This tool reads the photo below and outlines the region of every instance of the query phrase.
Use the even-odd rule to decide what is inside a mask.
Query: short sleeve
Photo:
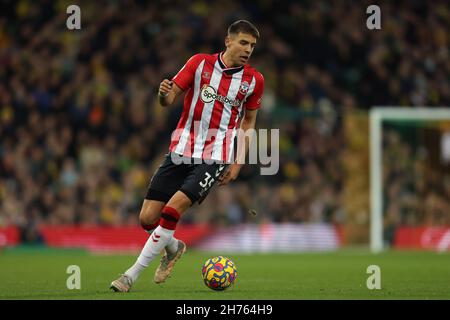
[[[255,88],[246,101],[244,105],[246,109],[253,110],[259,109],[261,106],[261,102],[264,90],[264,78],[261,73],[257,72],[254,79],[255,81]]]
[[[195,72],[201,60],[202,56],[201,54],[196,54],[189,59],[182,68],[172,79],[177,85],[179,87],[184,90],[187,90],[193,83],[194,78],[195,76]]]

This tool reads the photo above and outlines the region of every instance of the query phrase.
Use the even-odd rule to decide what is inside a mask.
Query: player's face
[[[237,35],[233,35],[227,36],[225,42],[229,56],[234,66],[241,66],[246,64],[250,57],[253,51],[256,44],[256,38],[249,34],[244,33],[240,33]]]

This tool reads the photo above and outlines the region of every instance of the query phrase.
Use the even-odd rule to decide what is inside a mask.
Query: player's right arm
[[[182,94],[184,90],[183,90],[176,84],[172,81],[167,79],[164,79],[161,83],[159,88],[158,99],[160,105],[164,107],[172,105],[177,97]]]
[[[194,81],[195,73],[200,63],[204,60],[205,56],[204,54],[196,54],[190,58],[179,72],[174,76],[172,80],[165,79],[161,82],[158,96],[159,102],[163,107],[172,105],[177,97],[187,90],[193,85]]]

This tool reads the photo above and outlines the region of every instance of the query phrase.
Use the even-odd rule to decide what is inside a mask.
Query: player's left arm
[[[236,159],[233,164],[230,165],[225,172],[219,179],[219,185],[225,185],[237,178],[242,167],[245,162],[245,158],[249,148],[253,134],[249,134],[248,130],[254,130],[255,128],[256,119],[258,110],[261,106],[262,97],[264,89],[264,77],[258,71],[255,75],[255,87],[253,92],[245,103],[245,114],[241,124],[240,130],[238,130],[237,151]]]
[[[219,179],[219,186],[228,184],[230,182],[235,180],[238,176],[241,169],[245,162],[245,158],[250,146],[252,134],[246,134],[248,130],[254,130],[255,128],[257,114],[258,110],[256,109],[254,110],[247,110],[241,124],[241,128],[238,131],[237,152],[236,159],[233,164],[230,165],[225,172]]]

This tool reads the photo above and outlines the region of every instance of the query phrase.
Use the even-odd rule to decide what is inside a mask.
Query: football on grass
[[[235,265],[229,258],[221,256],[217,256],[209,259],[205,262],[202,268],[202,274],[205,285],[211,289],[218,291],[224,290],[228,288],[233,285],[237,276],[237,270]]]

